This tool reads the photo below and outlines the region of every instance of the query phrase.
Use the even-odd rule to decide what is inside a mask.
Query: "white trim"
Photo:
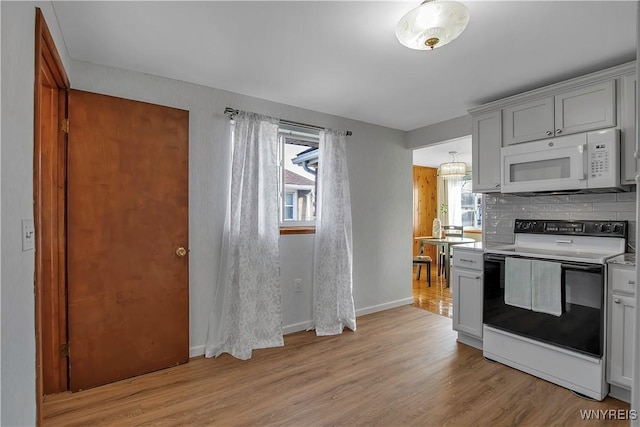
[[[205,354],[205,346],[204,344],[202,345],[194,346],[189,349],[189,357],[191,358],[195,357],[202,356]]]
[[[468,113],[473,114],[501,108],[511,104],[524,102],[556,94],[558,92],[573,89],[577,87],[619,77],[625,74],[636,71],[636,60],[628,63],[574,78],[549,85],[488,103],[468,110]]]
[[[413,304],[414,300],[412,297],[372,306],[356,310],[356,317],[365,315],[398,307]],[[305,321],[283,326],[282,330],[284,335],[286,335],[307,330],[313,327],[313,319]],[[190,348],[190,358],[201,356],[205,354],[205,345],[198,345]]]
[[[413,296],[408,298],[402,299],[382,304],[367,307],[356,310],[356,317],[362,316],[364,315],[386,310],[406,305],[414,304],[414,300]]]
[[[305,331],[313,327],[313,322],[312,320],[308,320],[306,321],[297,323],[289,325],[283,326],[283,334],[285,335],[298,332]]]
[[[313,190],[315,186],[309,185],[289,184],[285,183],[285,191],[291,190]]]

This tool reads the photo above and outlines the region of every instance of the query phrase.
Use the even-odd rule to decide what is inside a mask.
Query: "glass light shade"
[[[465,5],[456,1],[448,0],[426,0],[422,4],[405,15],[398,23],[396,27],[396,36],[401,44],[409,48],[419,50],[430,50],[444,46],[455,39],[463,32],[469,21],[469,11]]]
[[[449,162],[447,163],[442,163],[440,166],[440,176],[445,179],[454,178],[461,178],[465,176],[466,172],[466,164],[463,162]]]

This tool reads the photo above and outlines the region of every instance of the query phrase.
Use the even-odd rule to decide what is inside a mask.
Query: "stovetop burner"
[[[517,219],[514,224],[515,244],[496,246],[487,248],[486,253],[493,253],[568,261],[604,264],[608,258],[624,253],[626,246],[628,225],[627,221],[597,221],[589,220],[573,221],[551,220],[525,220]]]

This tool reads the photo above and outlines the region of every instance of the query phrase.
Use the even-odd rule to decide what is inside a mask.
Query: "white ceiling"
[[[414,165],[438,168],[441,163],[450,162],[451,158],[450,151],[456,151],[456,161],[463,162],[467,164],[467,169],[471,169],[472,159],[472,145],[471,136],[468,136],[443,142],[423,148],[413,150],[413,163]]]
[[[55,1],[54,5],[69,56],[75,59],[182,80],[300,107],[403,130],[411,130],[466,114],[468,109],[496,99],[636,59],[636,1],[464,1],[471,13],[470,23],[460,37],[449,45],[432,51],[414,51],[404,47],[395,38],[395,25],[402,16],[421,2],[417,1],[397,1],[257,1],[139,2]]]

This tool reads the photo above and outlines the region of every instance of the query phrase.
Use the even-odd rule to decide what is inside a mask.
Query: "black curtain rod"
[[[288,120],[280,119],[280,123],[290,125],[311,129],[318,130],[323,130],[323,127],[302,123]],[[229,107],[225,107],[224,114],[234,115],[238,114],[239,110]],[[353,132],[349,131],[345,131],[347,136],[351,136]]]

